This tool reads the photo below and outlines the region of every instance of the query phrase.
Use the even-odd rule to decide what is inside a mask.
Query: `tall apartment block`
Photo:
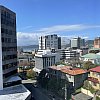
[[[55,34],[51,35],[41,36],[39,38],[39,49],[42,49],[40,50],[45,49],[43,50],[48,49],[57,49],[55,50],[60,49],[61,49],[61,37],[59,37]]]
[[[3,85],[6,79],[11,76],[17,73],[17,46],[16,31],[16,14],[10,10],[6,8],[5,7],[0,5],[0,90],[4,89],[3,88]]]
[[[96,37],[98,38],[95,38],[94,43],[94,48],[100,48],[100,37]]]

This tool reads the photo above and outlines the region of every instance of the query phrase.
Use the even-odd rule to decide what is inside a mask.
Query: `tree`
[[[47,87],[48,82],[49,78],[48,77],[48,73],[46,69],[43,69],[40,73],[38,77],[37,78],[38,83],[43,87],[45,87],[43,88]]]
[[[36,75],[36,72],[32,70],[27,71],[27,75],[26,73],[27,78],[31,79],[35,79]]]
[[[100,52],[99,50],[90,50],[89,53],[94,53],[95,54]]]
[[[95,67],[97,65],[94,65],[91,61],[87,61],[83,64],[83,68],[89,70],[91,68]]]

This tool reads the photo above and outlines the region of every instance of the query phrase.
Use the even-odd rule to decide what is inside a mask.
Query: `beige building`
[[[100,37],[96,37],[98,38],[95,38],[94,43],[94,48],[100,48]]]
[[[90,73],[88,79],[89,83],[91,84],[94,89],[99,90],[100,90],[100,66],[90,69]]]

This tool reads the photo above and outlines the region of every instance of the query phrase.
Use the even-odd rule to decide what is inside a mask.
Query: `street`
[[[57,96],[54,96],[54,94],[40,87],[38,87],[32,84],[36,83],[36,80],[32,80],[28,79],[29,80],[22,80],[22,84],[30,91],[32,95],[32,99],[31,100],[63,100]],[[54,98],[55,98],[56,99],[54,99]]]

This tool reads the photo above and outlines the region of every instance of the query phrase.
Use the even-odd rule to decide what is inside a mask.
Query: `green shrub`
[[[27,75],[26,73],[27,78],[31,79],[35,79],[36,75],[36,72],[32,71],[34,70],[31,70],[27,71]]]
[[[91,85],[91,83],[90,85],[87,79],[84,83],[83,88],[90,91],[92,94],[96,92],[96,91]]]
[[[96,100],[100,100],[100,99],[97,95],[96,98]]]

